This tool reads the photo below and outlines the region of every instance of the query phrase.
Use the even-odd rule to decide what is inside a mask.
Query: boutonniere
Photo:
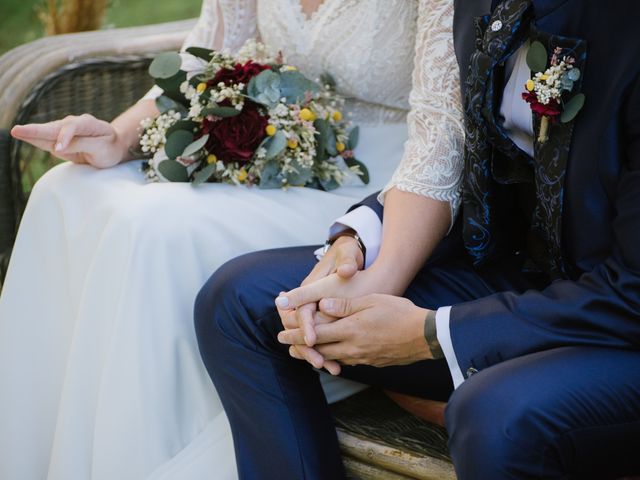
[[[563,123],[571,122],[583,107],[585,102],[585,95],[581,93],[572,95],[576,82],[581,78],[581,70],[575,66],[575,58],[568,54],[564,54],[563,49],[559,47],[555,48],[550,59],[544,45],[538,41],[534,41],[531,45],[527,55],[527,63],[532,73],[532,78],[525,83],[525,91],[522,95],[523,99],[530,104],[532,111],[541,119],[538,142],[542,144],[548,140],[550,124],[559,121]]]

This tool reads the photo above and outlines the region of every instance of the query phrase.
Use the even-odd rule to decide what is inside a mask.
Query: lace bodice
[[[273,49],[282,51],[288,61],[313,79],[326,72],[336,79],[339,92],[349,98],[348,109],[357,123],[363,124],[408,121],[409,135],[403,159],[381,197],[392,187],[450,203],[454,217],[460,203],[459,185],[462,171],[463,129],[458,69],[453,46],[453,0],[325,0],[311,18],[306,17],[298,0],[204,0],[200,19],[185,44],[236,51],[249,38],[258,37]]]

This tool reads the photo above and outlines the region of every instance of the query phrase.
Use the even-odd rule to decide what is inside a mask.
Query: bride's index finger
[[[60,120],[42,124],[35,124],[17,125],[12,128],[11,133],[12,136],[20,140],[37,138],[43,140],[52,141],[52,142],[56,140],[62,126],[62,121]]]

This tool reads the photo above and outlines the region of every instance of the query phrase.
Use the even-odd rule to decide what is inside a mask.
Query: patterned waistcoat
[[[525,270],[547,273],[552,279],[571,277],[570,269],[563,256],[561,242],[562,208],[565,173],[574,123],[552,124],[548,142],[535,141],[533,158],[518,148],[509,137],[497,119],[503,87],[505,61],[528,40],[541,42],[551,51],[557,47],[570,50],[581,68],[586,58],[586,45],[582,42],[549,35],[537,31],[533,22],[533,6],[531,0],[504,0],[497,5],[491,15],[476,19],[476,49],[471,56],[465,96],[465,159],[463,189],[463,235],[466,248],[478,266],[487,264],[505,254],[513,254],[514,244],[506,237],[514,235],[522,237],[522,246],[526,255]],[[523,205],[516,218],[511,213],[514,202],[530,204],[530,209]],[[534,115],[534,130],[540,129],[540,120]],[[502,193],[511,190],[511,197]]]

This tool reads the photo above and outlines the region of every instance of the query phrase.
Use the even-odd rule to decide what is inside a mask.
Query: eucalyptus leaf
[[[180,90],[180,86],[186,79],[186,72],[180,71],[175,75],[167,79],[159,78],[155,78],[155,84],[163,89],[163,95],[168,97],[180,104],[184,105],[185,107],[189,105],[189,102],[185,99],[184,95]]]
[[[331,74],[325,72],[320,76],[320,80],[322,85],[327,85],[331,88],[335,88],[336,86],[336,82],[334,78]]]
[[[328,159],[328,154],[326,150],[326,145],[330,127],[327,121],[322,119],[318,119],[314,121],[314,126],[317,132],[316,136],[317,144],[317,160],[322,161]]]
[[[193,133],[185,130],[177,130],[168,135],[165,147],[165,153],[170,159],[174,159],[181,155],[184,152],[185,148],[193,142],[194,137]]]
[[[161,95],[155,99],[156,106],[161,114],[165,113],[171,110],[175,111],[185,116],[188,112],[186,108],[181,104],[177,102],[169,97],[165,95]]]
[[[337,140],[335,132],[333,128],[329,127],[326,132],[325,143],[325,148],[327,152],[330,156],[334,157],[338,155],[337,146],[336,147]]]
[[[188,145],[183,151],[181,156],[186,157],[190,156],[196,153],[204,147],[209,139],[209,134],[206,134]]]
[[[233,117],[238,115],[242,112],[233,107],[223,106],[219,106],[217,107],[212,107],[203,109],[202,114],[206,116],[211,115],[224,118]]]
[[[208,165],[203,169],[197,172],[194,176],[192,184],[194,186],[198,186],[208,181],[215,172],[216,170],[216,164],[215,163]]]
[[[572,99],[565,103],[563,111],[560,119],[562,123],[567,123],[572,121],[576,117],[583,107],[585,103],[586,98],[584,94],[580,93],[575,95]]]
[[[175,52],[164,52],[155,57],[149,67],[149,74],[156,79],[167,79],[172,77],[180,71],[182,61],[180,55]]]
[[[260,189],[272,189],[281,187],[283,178],[280,174],[280,169],[277,162],[273,161],[267,163],[263,168],[260,175],[261,175],[259,186]]]
[[[573,68],[567,71],[567,77],[574,82],[579,80],[581,76],[581,72],[579,68]]]
[[[297,161],[293,161],[292,165],[296,170],[296,172],[291,172],[286,175],[287,183],[292,186],[304,186],[310,181],[313,176],[313,172],[311,168],[306,168],[301,166]]]
[[[561,80],[561,86],[564,91],[566,91],[570,92],[573,90],[574,86],[574,81],[570,79],[567,75],[564,75]]]
[[[546,70],[548,61],[548,54],[546,49],[544,45],[539,41],[534,41],[530,46],[526,58],[527,64],[533,73],[543,72]]]
[[[166,130],[166,137],[168,137],[174,132],[180,130],[191,132],[193,134],[198,125],[196,122],[189,120],[179,120]]]
[[[171,182],[188,182],[188,173],[186,167],[180,164],[173,160],[166,160],[159,163],[158,168],[161,175]]]
[[[266,145],[266,154],[265,159],[270,160],[274,158],[283,152],[287,146],[287,140],[285,134],[281,131],[277,131],[275,135],[271,137],[271,141]]]
[[[328,191],[334,190],[340,187],[340,185],[335,179],[331,178],[330,180],[319,180],[319,182],[323,190]]]
[[[285,71],[280,76],[280,83],[279,88],[281,97],[285,97],[288,103],[295,103],[303,101],[307,93],[315,93],[319,91],[319,86],[314,82],[308,79],[298,71]]]
[[[212,57],[212,55],[214,51],[213,50],[199,47],[190,47],[186,49],[186,52],[198,58],[202,59],[206,61],[210,61]]]
[[[347,166],[352,167],[358,166],[362,174],[358,175],[358,176],[362,181],[365,185],[368,185],[370,181],[370,177],[368,169],[365,164],[358,160],[354,158],[347,158],[349,159],[344,159]]]
[[[349,136],[349,148],[350,150],[354,150],[357,146],[359,142],[360,129],[358,125],[350,131]]]
[[[269,107],[273,107],[281,98],[280,86],[281,80],[279,74],[271,70],[265,70],[251,79],[247,88],[247,96],[254,101]]]

